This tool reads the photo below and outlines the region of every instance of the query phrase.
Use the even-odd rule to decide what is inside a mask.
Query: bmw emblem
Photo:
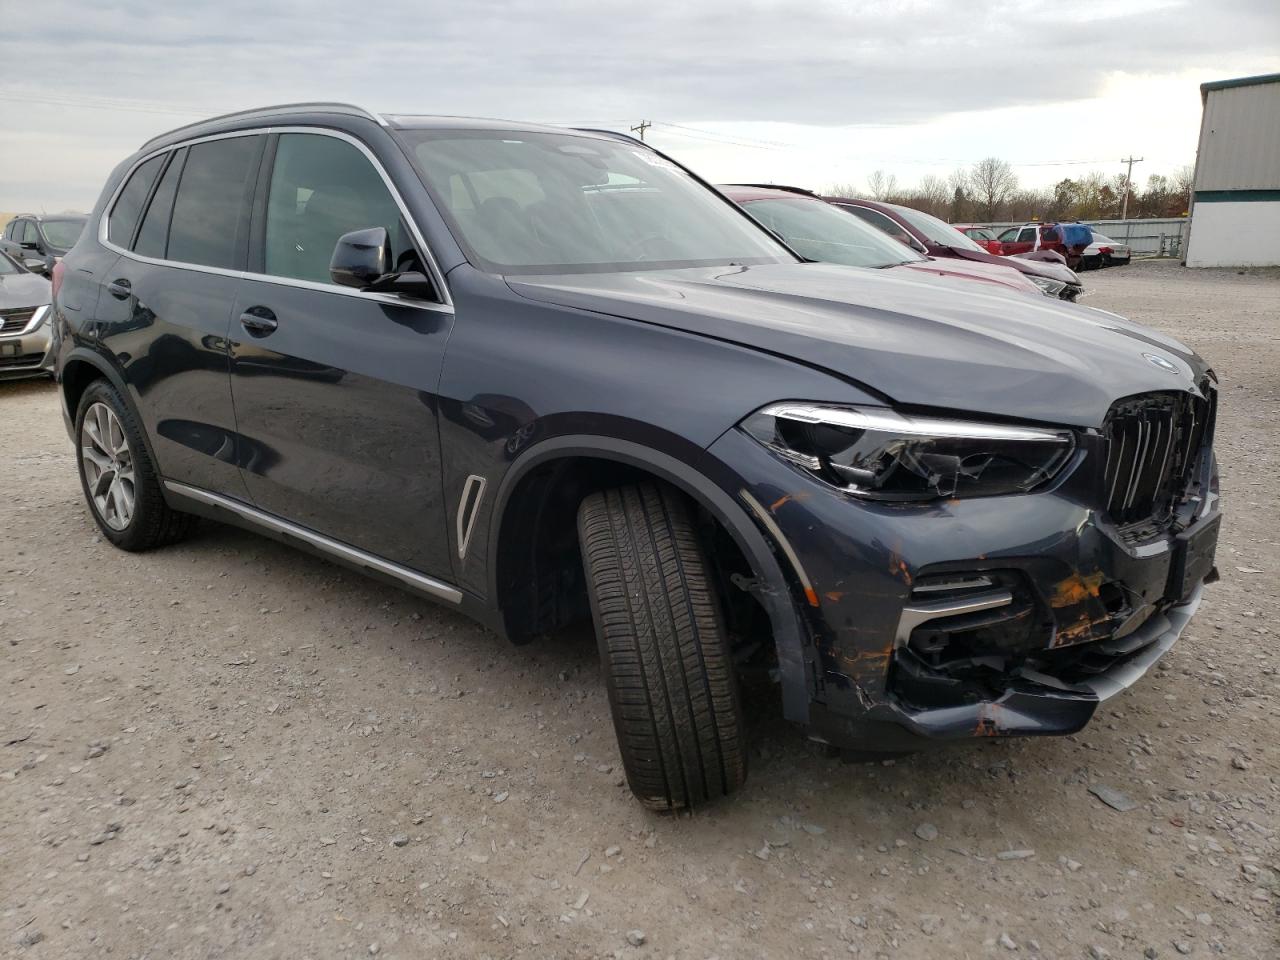
[[[1177,368],[1173,362],[1164,357],[1149,353],[1144,353],[1143,356],[1148,362],[1161,369],[1171,373],[1177,373]]]

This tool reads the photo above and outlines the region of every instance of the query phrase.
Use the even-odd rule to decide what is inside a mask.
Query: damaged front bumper
[[[1221,517],[1215,485],[1209,485],[1185,529],[1132,542],[1095,506],[1104,461],[1083,444],[1077,461],[1052,488],[1032,494],[896,505],[861,501],[805,477],[738,432],[729,432],[711,450],[722,462],[732,462],[745,483],[740,496],[775,542],[780,561],[795,578],[795,601],[810,625],[810,646],[801,652],[779,650],[785,715],[803,726],[812,738],[855,752],[886,755],[916,750],[933,743],[974,737],[1070,734],[1085,726],[1101,703],[1131,686],[1174,644],[1200,603],[1204,582],[1217,578],[1212,559]]]

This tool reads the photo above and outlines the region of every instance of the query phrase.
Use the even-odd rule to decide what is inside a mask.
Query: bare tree
[[[1018,180],[1011,166],[1006,162],[994,157],[988,157],[975,164],[969,173],[970,188],[977,204],[979,214],[984,220],[996,220],[1001,207],[1018,186]]]
[[[868,177],[868,189],[873,199],[882,201],[887,199],[896,192],[897,188],[896,176],[877,169]]]
[[[849,182],[847,183],[837,183],[833,184],[827,188],[827,194],[832,196],[858,199],[862,195],[856,184]]]
[[[922,200],[924,209],[935,216],[946,217],[953,197],[953,191],[941,177],[930,174],[923,177],[914,193]]]

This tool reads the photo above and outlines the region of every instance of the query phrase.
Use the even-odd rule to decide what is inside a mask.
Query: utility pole
[[[645,141],[645,133],[652,125],[651,121],[643,120],[638,125],[630,127],[630,131],[638,133],[641,140]]]
[[[1127,164],[1124,195],[1122,203],[1122,220],[1127,219],[1127,206],[1132,180],[1131,181],[1133,163],[1142,162],[1144,158],[1135,158],[1131,156],[1128,158],[1122,158],[1120,162]]]

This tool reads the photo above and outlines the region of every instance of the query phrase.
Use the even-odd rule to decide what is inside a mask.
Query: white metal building
[[[1188,267],[1280,265],[1280,73],[1201,84],[1203,113],[1195,171],[1186,261]]]

